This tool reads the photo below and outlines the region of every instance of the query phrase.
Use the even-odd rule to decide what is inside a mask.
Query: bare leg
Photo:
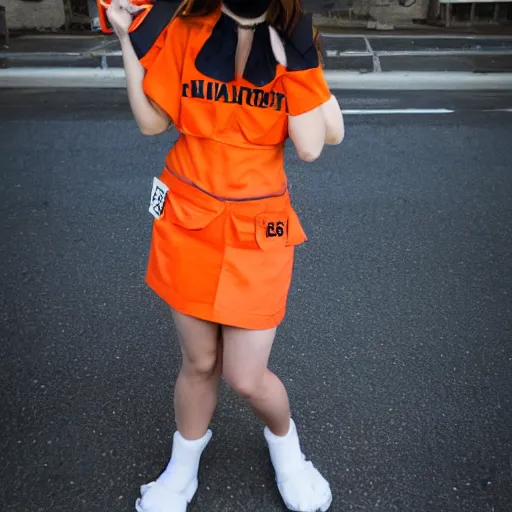
[[[332,503],[332,494],[328,483],[311,462],[307,462],[302,452],[295,423],[291,420],[288,396],[282,383],[267,367],[271,349],[276,333],[275,329],[264,331],[252,331],[226,327],[223,329],[224,349],[224,379],[237,394],[247,400],[257,415],[266,424],[264,435],[269,447],[271,460],[275,470],[278,487],[284,502],[289,510],[299,512],[326,512]]]
[[[155,482],[141,488],[141,498],[136,501],[136,512],[159,512],[166,510],[177,512],[185,512],[198,487],[198,472],[201,456],[210,439],[212,434],[208,427],[216,407],[222,366],[222,346],[219,326],[214,324],[173,312],[173,316],[177,330],[183,358],[182,364],[175,388],[175,413],[178,430],[174,433],[171,458],[165,470]]]
[[[246,399],[256,414],[275,435],[284,435],[290,430],[290,407],[287,393],[280,379],[267,368],[269,357],[276,333],[276,329],[261,331],[252,331],[229,327],[223,327],[224,348],[223,369],[225,381],[238,395]]]
[[[173,317],[177,330],[182,353],[182,364],[176,384],[174,398],[175,414],[178,431],[186,440],[194,440],[204,436],[212,419],[217,403],[222,366],[222,341],[218,325],[173,312]]]

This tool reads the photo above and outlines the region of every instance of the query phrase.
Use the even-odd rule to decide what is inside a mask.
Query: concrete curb
[[[362,89],[371,90],[512,90],[512,73],[495,73],[485,74],[462,72],[375,72],[363,73],[348,71],[340,71],[326,70],[325,75],[330,88],[352,90]],[[113,89],[125,87],[125,74],[123,68],[9,68],[0,70],[0,88],[97,88]]]

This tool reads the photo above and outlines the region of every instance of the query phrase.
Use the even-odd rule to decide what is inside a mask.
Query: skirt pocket
[[[185,229],[192,230],[199,230],[206,227],[224,211],[224,205],[219,201],[213,199],[209,201],[197,201],[188,197],[173,193],[171,189],[167,196],[166,206],[169,219],[172,223]]]
[[[250,215],[235,211],[230,213],[230,229],[228,243],[235,247],[241,247],[259,249],[263,251],[271,251],[302,244],[307,238],[296,213],[290,204],[279,211],[267,211],[254,215]]]
[[[233,210],[229,212],[229,229],[227,233],[223,264],[216,301],[216,309],[226,310],[265,317],[275,317],[284,313],[291,281],[294,257],[294,246],[304,242],[306,238],[299,221],[291,206],[286,205],[279,211],[267,211],[251,215],[247,212]]]

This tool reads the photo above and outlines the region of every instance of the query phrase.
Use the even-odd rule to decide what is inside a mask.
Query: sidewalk
[[[402,33],[378,33],[371,31],[354,34],[326,31],[323,35],[326,75],[332,87],[348,89],[452,89],[467,88],[512,89],[512,36],[500,36]],[[0,87],[124,87],[121,51],[116,37],[99,34],[87,34],[78,36],[56,35],[24,35],[12,38],[8,48],[0,49]]]

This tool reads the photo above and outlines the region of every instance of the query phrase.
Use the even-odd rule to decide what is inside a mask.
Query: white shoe
[[[265,437],[269,446],[270,454],[276,475],[276,482],[282,498],[288,510],[295,512],[325,512],[330,508],[332,501],[332,494],[329,484],[311,462],[307,460],[302,452],[295,424],[291,421],[290,433],[282,437],[276,436],[266,427],[265,432]]]

